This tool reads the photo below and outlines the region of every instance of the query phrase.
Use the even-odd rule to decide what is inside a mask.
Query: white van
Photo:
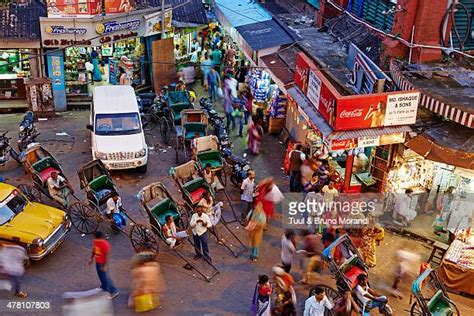
[[[139,110],[134,90],[131,86],[99,86],[94,88],[93,99],[93,104],[90,117],[90,124],[86,125],[91,132],[92,155],[94,159],[101,159],[108,170],[127,169],[136,168],[141,172],[146,172],[147,167],[148,149],[145,139],[142,127]]]

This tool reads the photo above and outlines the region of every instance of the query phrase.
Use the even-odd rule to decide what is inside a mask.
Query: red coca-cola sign
[[[386,104],[386,100],[387,96],[384,94],[373,94],[369,95],[358,95],[339,99],[337,105],[337,113],[335,123],[333,127],[337,130],[350,130],[368,128],[384,127],[384,123]]]
[[[315,64],[312,64],[311,60],[303,54],[298,54],[296,58],[296,65],[294,75],[294,81],[299,88],[306,94],[307,90],[308,80],[309,69]]]
[[[330,148],[332,151],[343,150],[352,149],[357,147],[358,143],[357,137],[353,139],[333,140],[332,140],[330,144]]]

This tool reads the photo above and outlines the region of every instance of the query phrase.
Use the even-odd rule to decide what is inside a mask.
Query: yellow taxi
[[[54,252],[64,239],[71,227],[71,223],[67,215],[64,211],[45,205],[29,201],[27,197],[19,190],[14,186],[0,182],[0,243],[15,243],[25,248],[28,255],[31,260],[40,260],[50,253]]]

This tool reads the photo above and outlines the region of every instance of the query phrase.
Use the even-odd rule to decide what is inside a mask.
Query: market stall
[[[0,56],[0,100],[6,100],[10,99],[14,100],[19,99],[26,99],[26,92],[24,82],[24,78],[28,78],[30,74],[30,65],[28,60],[30,56],[28,49],[7,49],[1,51]]]
[[[465,231],[461,233],[465,236],[462,240],[456,239],[450,246],[441,264],[438,269],[439,274],[444,283],[449,289],[454,290],[468,294],[474,295],[474,283],[472,282],[474,279],[474,236],[469,236],[470,232]]]

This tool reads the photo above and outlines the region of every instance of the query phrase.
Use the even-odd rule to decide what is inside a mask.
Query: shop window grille
[[[394,14],[391,9],[393,8],[394,4],[393,0],[349,0],[347,7],[347,11],[360,18],[372,25],[386,32],[391,32],[393,24]]]

